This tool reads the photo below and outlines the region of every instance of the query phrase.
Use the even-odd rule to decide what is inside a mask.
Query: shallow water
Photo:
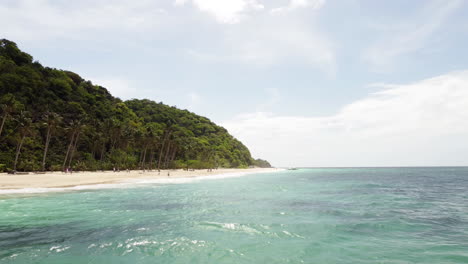
[[[343,168],[339,169],[305,169],[214,180],[206,180],[173,184],[149,183],[142,185],[123,185],[116,188],[40,194],[13,194],[0,196],[0,263],[468,263],[468,168]]]

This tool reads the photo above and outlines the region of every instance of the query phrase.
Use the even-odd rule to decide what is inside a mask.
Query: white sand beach
[[[37,174],[33,173],[25,174],[12,174],[0,173],[0,190],[13,189],[46,188],[59,188],[79,186],[84,185],[107,184],[130,182],[136,180],[147,180],[189,178],[209,176],[237,173],[256,173],[277,171],[279,169],[273,168],[250,168],[248,169],[219,169],[211,171],[205,170],[196,170],[192,171],[178,170],[162,170],[159,172],[156,170],[144,172],[140,170],[114,172],[112,171],[86,172],[65,173],[61,172],[48,172],[44,174]]]

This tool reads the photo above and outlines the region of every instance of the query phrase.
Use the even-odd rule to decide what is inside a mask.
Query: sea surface
[[[302,169],[218,179],[122,185],[102,189],[76,190],[35,194],[0,194],[0,263],[178,263],[403,263],[468,263],[468,168],[328,168]]]

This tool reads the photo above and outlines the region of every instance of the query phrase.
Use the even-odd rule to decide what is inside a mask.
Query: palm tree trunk
[[[0,136],[1,134],[3,129],[7,116],[8,115],[4,114],[1,125],[0,126]]]
[[[114,139],[111,147],[111,150],[114,150],[116,145],[117,139]]]
[[[176,145],[173,150],[172,155],[170,161],[171,162],[173,162],[175,158],[175,156],[177,152],[177,145]]]
[[[146,156],[147,148],[146,146],[141,154],[140,161],[140,166],[143,171],[145,170],[145,166]]]
[[[18,146],[17,147],[16,154],[15,158],[13,171],[16,172],[17,164],[20,153],[24,140],[26,136],[24,136],[26,135],[22,136],[21,140]]]
[[[97,159],[96,155],[96,151],[98,147],[99,146],[95,144],[92,148],[92,153],[91,157],[95,160]]]
[[[153,168],[153,166],[154,152],[152,148],[150,151],[150,162],[149,169],[152,170]]]
[[[143,151],[140,152],[140,153],[138,165],[141,170],[142,167],[143,155]]]
[[[143,168],[146,168],[146,163],[147,151],[147,147],[146,147],[144,152],[143,161]]]
[[[68,167],[71,167],[71,164],[73,159],[74,153],[77,147],[78,139],[79,141],[80,132],[78,132],[76,137],[75,140],[70,156],[69,164]]]
[[[100,161],[102,161],[104,156],[105,148],[105,142],[103,142],[102,147],[100,153]]]
[[[51,129],[52,128],[48,127],[45,146],[43,157],[42,166],[42,171],[45,171],[45,167],[46,159],[47,154],[50,141],[51,133]]]
[[[164,140],[161,146],[161,148],[159,154],[158,160],[158,164],[157,167],[159,171],[160,169],[160,167],[162,159],[162,155],[164,148]]]
[[[167,150],[164,158],[165,158],[164,164],[164,168],[168,168],[169,152],[170,154],[171,146],[172,146],[171,142],[169,142]]]
[[[158,169],[159,171],[162,159],[163,151],[165,146],[165,142],[166,142],[170,134],[170,132],[168,132],[165,136],[163,140],[159,155],[158,160]]]
[[[74,138],[75,136],[75,131],[72,135],[72,139],[71,137],[70,143],[67,149],[66,155],[62,166],[63,170],[65,171],[66,162],[67,162],[70,151],[73,145]]]

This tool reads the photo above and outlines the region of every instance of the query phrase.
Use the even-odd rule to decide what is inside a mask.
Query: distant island
[[[43,66],[30,55],[20,50],[14,42],[2,38],[0,45],[0,172],[35,171],[59,171],[74,170],[79,171],[145,169],[207,169],[221,167],[227,168],[272,167],[266,160],[253,159],[247,147],[228,133],[226,129],[215,124],[208,119],[185,110],[148,100],[134,100],[124,101],[111,95],[107,89],[84,79],[75,73]]]

